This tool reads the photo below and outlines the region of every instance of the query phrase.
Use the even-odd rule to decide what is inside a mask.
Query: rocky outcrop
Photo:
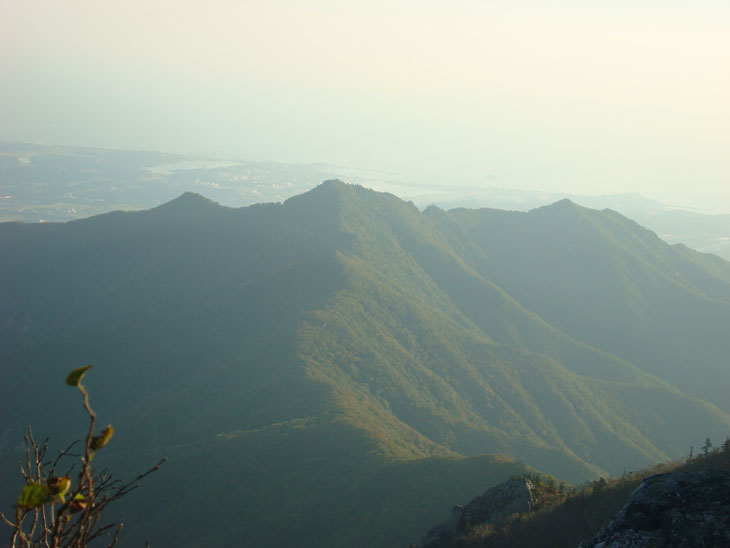
[[[622,511],[592,539],[581,544],[579,548],[647,548],[651,547],[676,548],[684,547],[707,548],[730,548],[730,472],[717,470],[693,471],[681,471],[653,476],[644,480],[631,496]]]
[[[449,521],[430,530],[419,544],[419,548],[436,548],[440,546],[448,546],[451,539],[467,532],[470,527],[481,524],[497,524],[502,522],[508,517],[517,513],[527,513],[533,510],[537,503],[534,484],[528,478],[518,478],[509,480],[491,488],[481,495],[473,499],[466,506],[456,505],[452,510]]]

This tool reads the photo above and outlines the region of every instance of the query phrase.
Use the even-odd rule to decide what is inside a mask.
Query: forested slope
[[[403,544],[438,519],[454,500],[462,500],[530,466],[574,482],[683,454],[698,430],[720,439],[730,428],[730,417],[711,403],[686,395],[694,386],[679,381],[707,374],[724,383],[726,341],[716,333],[728,310],[726,264],[664,244],[624,218],[567,204],[517,217],[505,212],[420,210],[392,196],[332,181],[285,202],[229,210],[191,193],[147,212],[109,214],[64,224],[0,224],[0,361],[5,364],[0,392],[1,482],[11,486],[12,468],[26,423],[63,441],[77,433],[82,416],[57,383],[69,369],[88,362],[98,365],[88,383],[98,412],[116,426],[115,444],[106,457],[111,468],[131,475],[164,454],[171,462],[147,484],[154,497],[140,497],[122,510],[139,528],[126,534],[135,541],[154,534],[161,522],[177,531],[154,545],[238,544],[324,546]],[[678,375],[676,362],[645,361],[657,345],[674,349],[679,327],[688,330],[685,353],[695,348],[694,374]],[[598,226],[576,254],[567,243],[550,245],[549,232],[586,240],[585,217]],[[629,321],[637,340],[625,349]]]

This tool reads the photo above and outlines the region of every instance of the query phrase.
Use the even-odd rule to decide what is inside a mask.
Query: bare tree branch
[[[162,459],[153,467],[137,476],[134,480],[123,484],[105,469],[96,472],[90,465],[95,452],[104,447],[114,432],[110,425],[98,436],[94,435],[96,424],[96,415],[90,405],[88,392],[79,381],[89,367],[73,370],[66,382],[78,388],[82,394],[84,408],[89,418],[89,426],[84,440],[82,453],[71,453],[80,440],[73,441],[53,459],[46,460],[49,438],[37,443],[30,425],[25,436],[25,462],[18,461],[21,476],[25,481],[25,489],[15,508],[15,521],[0,512],[0,519],[12,529],[9,548],[85,548],[93,540],[114,533],[109,548],[117,545],[124,524],[117,522],[102,524],[103,511],[111,504],[137,488],[141,480],[159,469],[166,459]],[[69,458],[73,462],[65,475],[57,475],[57,470]],[[76,465],[81,464],[74,482],[70,476]]]

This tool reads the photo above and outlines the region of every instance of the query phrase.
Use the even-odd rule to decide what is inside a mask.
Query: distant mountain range
[[[202,192],[223,204],[239,207],[264,202],[281,201],[311,189],[325,179],[337,177],[339,172],[335,167],[318,164],[288,164],[271,161],[228,160],[157,152],[0,142],[0,221],[53,222],[73,220],[117,210],[141,210],[158,206],[187,191]],[[350,174],[347,179],[353,183],[363,181],[358,175]]]
[[[584,195],[501,188],[456,187],[443,185],[434,187],[431,193],[415,187],[401,188],[400,195],[422,208],[432,204],[445,209],[464,207],[473,208],[492,208],[524,212],[550,204],[565,198],[589,208],[614,210],[657,233],[662,239],[671,244],[682,243],[701,252],[712,253],[730,261],[730,214],[713,214],[675,205],[667,205],[634,193],[602,195]],[[375,186],[388,190],[388,184]]]
[[[61,384],[66,372],[77,365],[97,364],[87,382],[98,413],[118,431],[104,464],[129,475],[164,455],[171,460],[123,510],[129,522],[127,543],[149,537],[156,546],[244,545],[271,546],[403,546],[439,521],[454,501],[470,499],[490,485],[533,467],[571,481],[581,481],[681,455],[706,436],[722,440],[730,430],[730,337],[730,262],[680,246],[672,246],[617,212],[587,209],[567,200],[526,212],[427,208],[424,212],[392,195],[329,180],[310,191],[279,203],[231,209],[190,193],[148,211],[112,213],[61,224],[0,223],[0,363],[4,363],[0,399],[0,483],[12,485],[10,471],[27,423],[64,441],[83,429],[82,416]]]
[[[634,194],[620,194],[596,196],[574,195],[507,188],[468,186],[451,182],[427,185],[403,179],[396,174],[321,164],[289,164],[271,161],[253,161],[237,158],[225,160],[154,152],[0,142],[0,221],[52,222],[79,219],[116,210],[140,210],[155,207],[187,191],[200,192],[226,206],[240,207],[263,202],[279,202],[307,191],[326,179],[337,179],[392,193],[423,208],[433,204],[446,210],[461,207],[525,211],[551,204],[566,197],[583,206],[599,209],[609,208],[630,218],[653,231],[670,244],[681,243],[699,251],[713,253],[730,261],[730,214],[713,214],[665,204]]]

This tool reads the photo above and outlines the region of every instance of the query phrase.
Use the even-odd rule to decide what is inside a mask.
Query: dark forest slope
[[[116,426],[115,444],[107,458],[115,470],[132,473],[164,454],[171,460],[166,470],[150,480],[150,489],[165,496],[163,505],[140,499],[123,511],[140,527],[134,539],[151,536],[160,520],[179,532],[169,545],[232,544],[322,546],[402,544],[436,520],[450,504],[526,468],[514,459],[574,481],[683,454],[699,429],[718,439],[730,429],[730,417],[710,403],[685,395],[673,361],[665,369],[645,359],[655,345],[676,348],[677,325],[687,327],[685,354],[695,348],[694,376],[711,375],[719,384],[728,372],[718,360],[728,342],[715,334],[717,322],[728,321],[726,265],[664,244],[617,215],[560,203],[535,227],[531,218],[490,211],[420,211],[392,196],[331,181],[283,203],[229,210],[191,193],[147,212],[109,214],[64,224],[0,224],[0,353],[4,382],[0,388],[0,460],[12,463],[26,422],[63,440],[76,435],[82,415],[57,388],[66,371],[85,362],[98,365],[88,382],[98,413]],[[565,245],[549,246],[549,229],[586,237],[585,217],[600,225],[586,245],[591,254],[565,252]],[[661,340],[659,328],[636,332],[635,349],[624,349],[628,314],[663,322],[669,337]],[[600,318],[601,336],[580,329],[592,314]],[[555,296],[542,297],[529,269],[533,267]],[[211,530],[207,523],[220,518],[229,525]],[[647,280],[655,280],[663,300],[655,297]],[[3,466],[0,482],[10,482]],[[504,453],[512,458],[478,455]]]

